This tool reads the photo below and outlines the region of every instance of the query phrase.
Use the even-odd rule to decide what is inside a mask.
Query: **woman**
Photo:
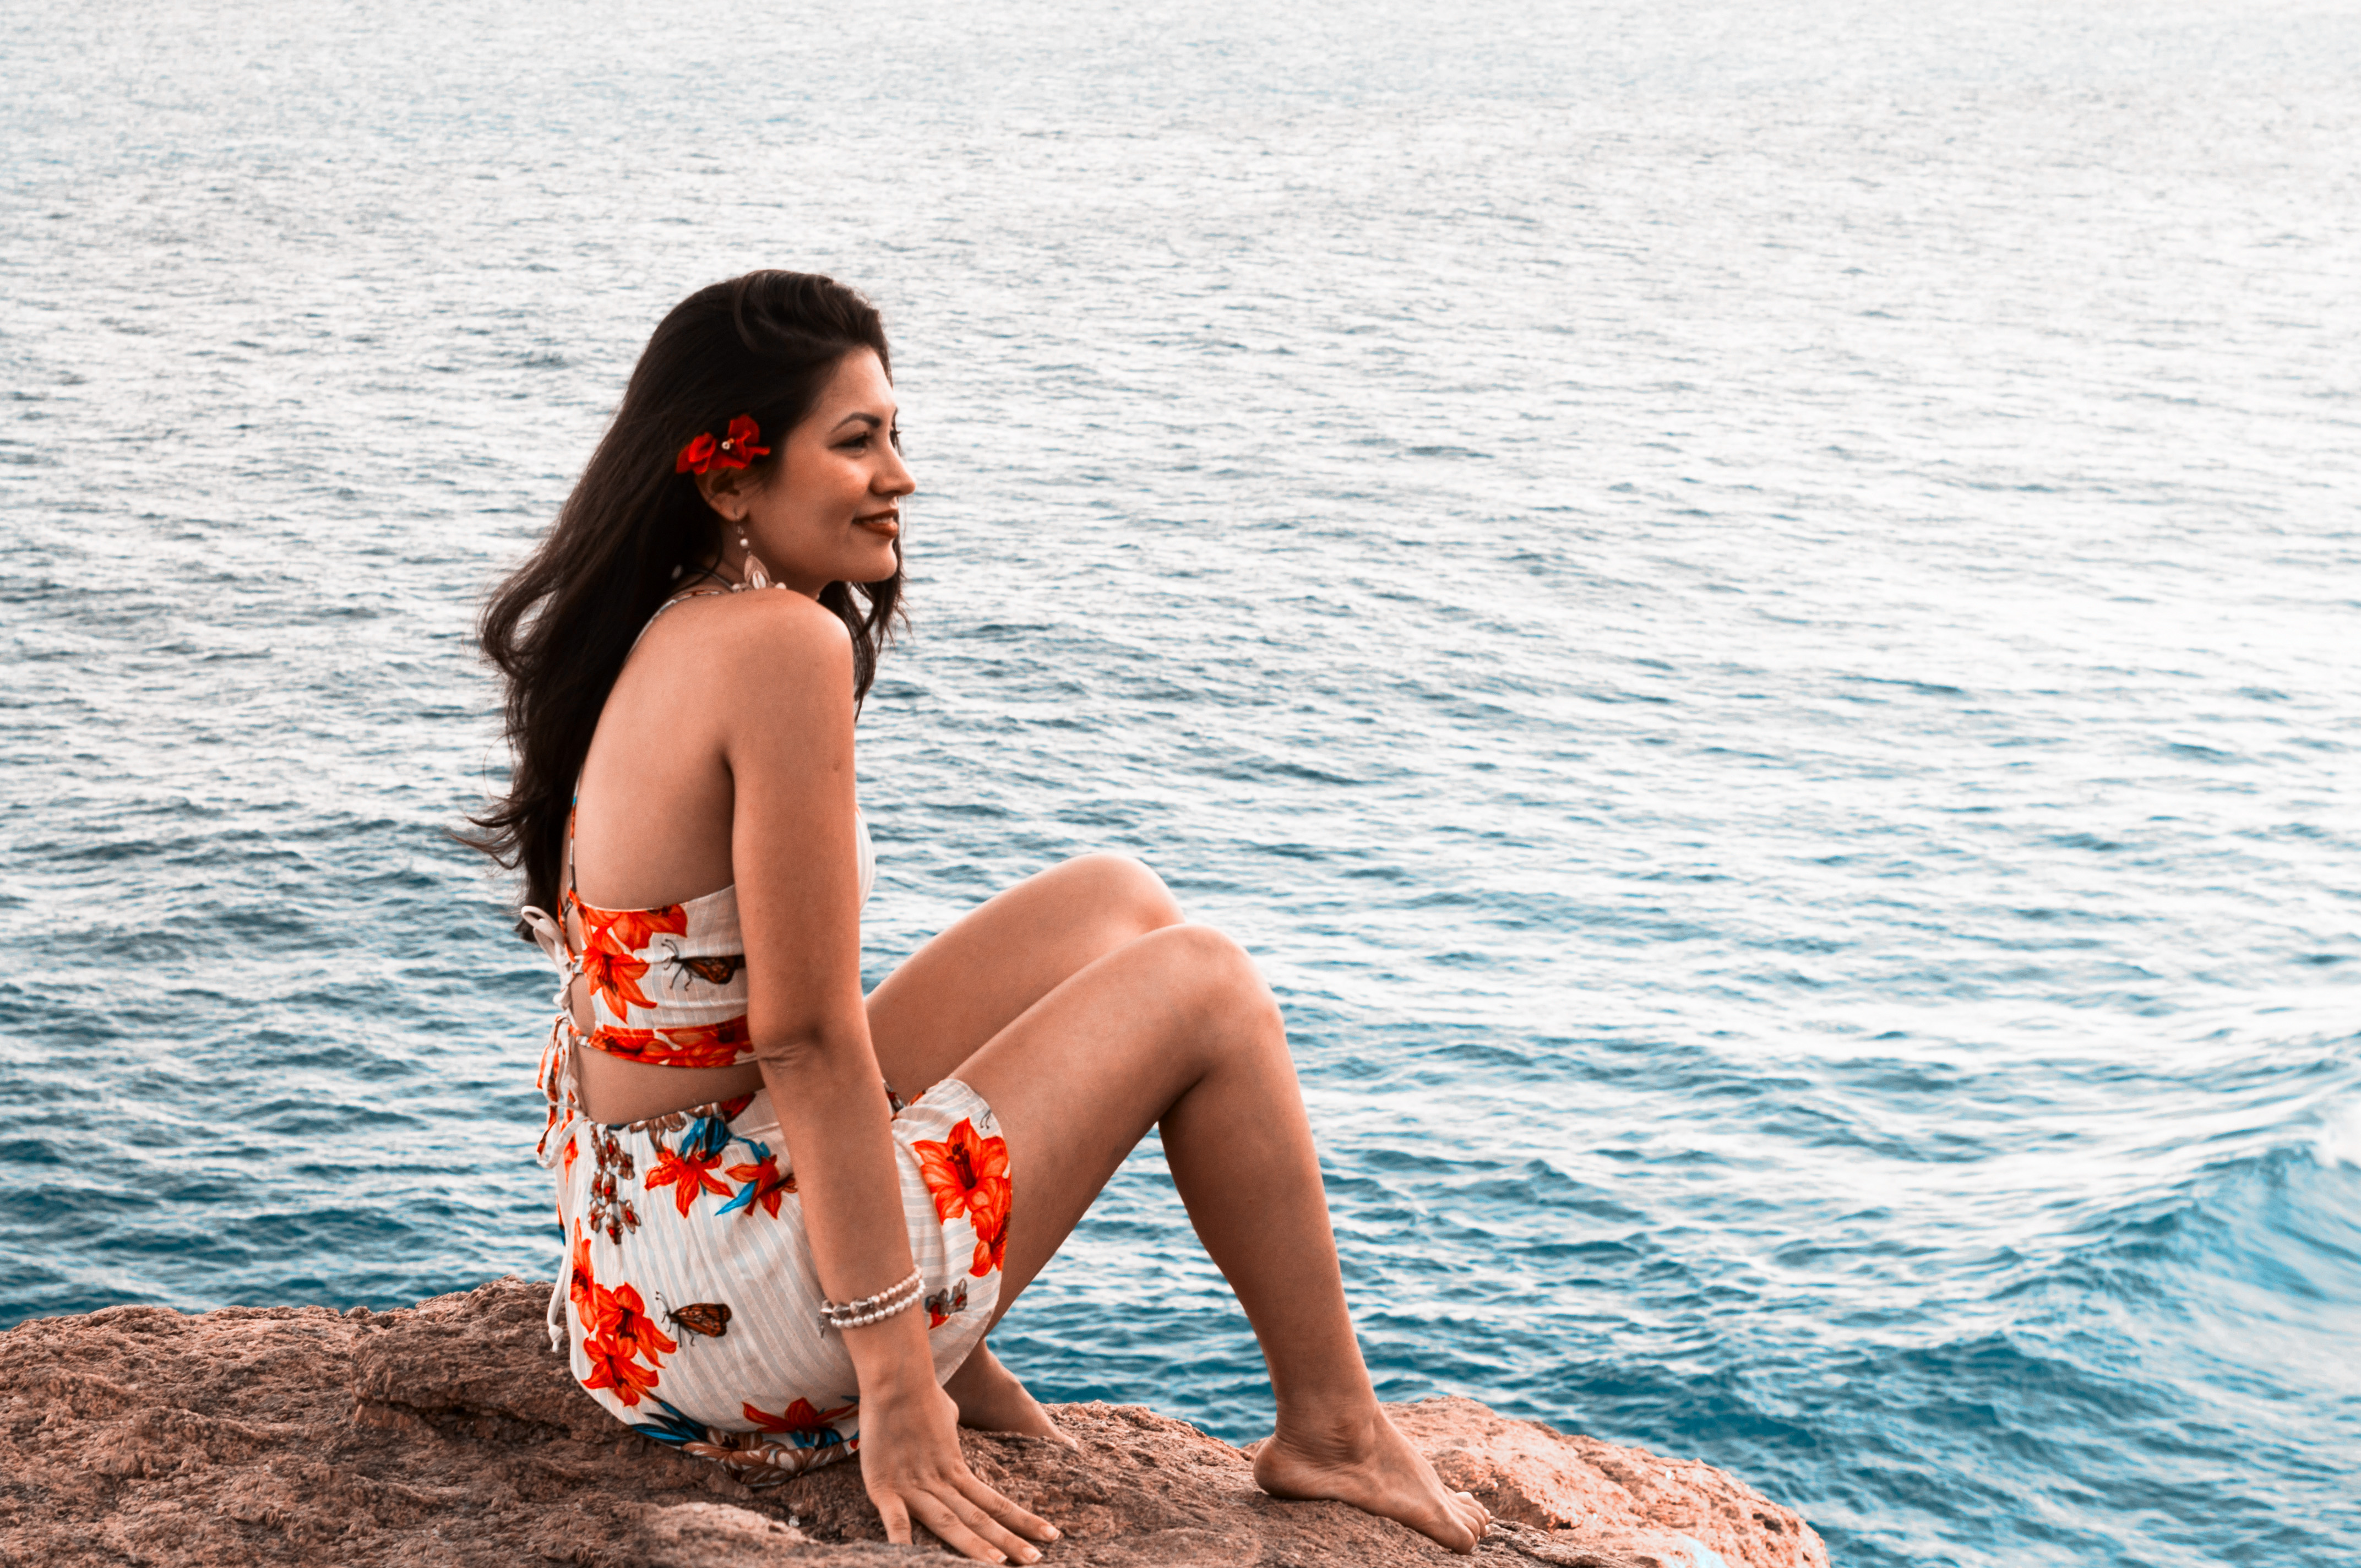
[[[1085,856],[1009,888],[939,936],[864,999],[858,922],[874,865],[854,793],[854,720],[902,588],[899,503],[915,487],[899,454],[888,347],[875,310],[822,277],[765,270],[699,291],[658,326],[611,426],[546,540],[487,607],[481,643],[504,675],[516,771],[475,841],[528,883],[525,921],[566,972],[542,1080],[552,1104],[541,1157],[555,1171],[567,1266],[552,1304],[553,1336],[592,1396],[636,1431],[750,1474],[795,1472],[854,1451],[891,1541],[921,1525],[972,1559],[1032,1563],[1057,1530],[975,1478],[961,1459],[956,1425],[1056,1437],[1048,1415],[983,1343],[992,1324],[1049,1259],[1137,1142],[1154,1126],[1202,1240],[1235,1290],[1268,1358],[1279,1414],[1254,1475],[1275,1497],[1344,1499],[1470,1552],[1487,1517],[1466,1494],[1448,1494],[1377,1402],[1349,1322],[1312,1143],[1274,1001],[1240,948],[1185,918],[1155,874],[1124,857]]]

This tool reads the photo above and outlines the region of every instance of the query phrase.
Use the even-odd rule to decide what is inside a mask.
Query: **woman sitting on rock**
[[[899,505],[915,483],[899,453],[888,348],[878,313],[855,292],[819,276],[765,270],[697,291],[658,326],[587,470],[544,541],[489,604],[481,644],[506,678],[513,786],[479,821],[478,846],[523,874],[526,924],[566,973],[541,1080],[552,1105],[540,1155],[554,1172],[567,1254],[551,1322],[582,1387],[635,1431],[740,1469],[796,1472],[855,1451],[890,1541],[908,1541],[914,1521],[974,1559],[1032,1562],[1057,1530],[981,1482],[961,1461],[956,1425],[1055,1437],[1052,1421],[983,1340],[1151,1126],[1205,1247],[1235,1289],[1268,1359],[1279,1417],[1253,1474],[1277,1497],[1343,1499],[1469,1552],[1487,1522],[1478,1504],[1446,1490],[1378,1407],[1349,1321],[1312,1142],[1273,997],[1234,942],[1185,918],[1153,872],[1111,854],[1073,860],[1004,891],[932,940],[864,998],[858,924],[874,866],[855,790],[854,721],[902,591]]]

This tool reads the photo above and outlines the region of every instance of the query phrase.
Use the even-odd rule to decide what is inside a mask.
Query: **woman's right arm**
[[[823,1290],[846,1302],[899,1284],[913,1269],[887,1102],[871,1041],[861,981],[851,646],[844,626],[826,609],[792,593],[761,593],[715,628],[721,698],[729,707],[723,750],[732,781],[732,864],[747,956],[749,1024],[756,1058],[794,1165],[807,1233]],[[842,1332],[859,1379],[862,1476],[892,1541],[907,1542],[914,1519],[972,1559],[1032,1563],[1039,1555],[1027,1540],[1055,1540],[1056,1530],[973,1476],[959,1453],[955,1405],[936,1383],[923,1311],[910,1309],[877,1323]]]

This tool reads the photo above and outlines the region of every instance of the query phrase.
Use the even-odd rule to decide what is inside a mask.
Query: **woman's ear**
[[[717,466],[694,477],[698,491],[708,506],[725,521],[734,523],[743,521],[749,507],[749,470]]]

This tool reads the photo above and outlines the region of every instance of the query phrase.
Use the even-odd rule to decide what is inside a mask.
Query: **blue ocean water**
[[[533,1140],[544,968],[504,930],[500,884],[440,836],[504,767],[470,617],[566,493],[653,320],[689,288],[756,264],[831,270],[887,309],[921,494],[910,508],[916,621],[865,712],[862,788],[884,861],[866,935],[873,977],[995,886],[1081,850],[1129,848],[1258,955],[1287,1006],[1369,1357],[1389,1398],[1463,1390],[1509,1411],[1726,1465],[1808,1515],[1846,1565],[2326,1564],[2361,1530],[2361,812],[2356,809],[2361,594],[2361,15],[2339,5],[1872,4],[901,6],[897,9],[164,4],[0,16],[0,653],[1,1322],[126,1301],[395,1303],[555,1262]],[[1147,1148],[996,1342],[1045,1398],[1148,1400],[1243,1440],[1269,1418],[1258,1357]]]

